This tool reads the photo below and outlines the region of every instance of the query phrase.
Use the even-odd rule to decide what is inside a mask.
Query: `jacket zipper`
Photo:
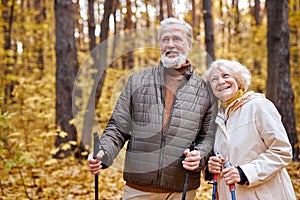
[[[161,130],[162,138],[160,146],[160,152],[158,168],[158,173],[157,184],[160,185],[161,181],[162,168],[163,156],[162,156],[164,153],[164,149],[161,147],[163,147],[165,143],[164,130],[164,119],[165,115],[164,111],[165,105],[165,97],[164,95],[165,91],[164,86],[160,86],[161,97],[163,106],[162,123],[162,128]]]
[[[227,120],[225,116],[224,116],[225,118],[221,117],[223,116],[218,115],[216,116],[220,118],[224,121],[220,124],[218,122],[218,124],[222,130],[223,134],[224,134],[228,144],[228,141],[229,143],[230,137],[228,134],[227,125],[228,118]],[[229,148],[227,147],[226,146],[227,150],[227,157],[225,159],[229,161],[230,159],[229,154],[230,156],[229,152]],[[226,151],[225,148],[224,151]]]
[[[172,115],[174,110],[174,106],[177,98],[176,97],[178,91],[182,86],[183,79],[182,79],[180,84],[176,90],[174,97],[174,100],[172,105],[171,110],[170,116],[167,125],[165,133],[163,128],[164,124],[164,120],[165,114],[163,110],[162,125],[162,138],[160,148],[159,168],[158,177],[158,186],[159,184],[160,186],[162,173],[163,163],[164,149],[166,141],[166,136],[169,128]],[[165,95],[164,92],[165,92],[164,87],[161,87],[161,95]],[[165,109],[165,101],[163,101],[163,106]],[[165,99],[164,97],[163,99]]]

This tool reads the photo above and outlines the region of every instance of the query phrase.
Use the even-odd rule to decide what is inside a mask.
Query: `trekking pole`
[[[214,173],[213,178],[213,187],[212,196],[212,200],[216,200],[217,192],[217,183],[219,174],[218,173]],[[216,156],[219,158],[222,156],[218,153],[216,153]]]
[[[185,200],[187,190],[188,186],[189,172],[190,171],[186,170],[186,174],[184,186],[182,197],[182,200]],[[189,146],[190,152],[194,150],[195,148],[195,141],[193,141],[190,146],[190,148]]]
[[[99,150],[99,143],[100,145],[99,137],[97,132],[94,132],[93,135],[94,141],[93,156],[94,159],[97,159],[97,154]],[[98,174],[95,174],[95,200],[98,200]]]
[[[235,184],[231,184],[230,186],[229,184],[229,189],[231,193],[231,196],[232,200],[236,200],[235,191]],[[224,165],[225,169],[226,168],[232,165],[231,164],[231,163],[227,161],[226,161]]]

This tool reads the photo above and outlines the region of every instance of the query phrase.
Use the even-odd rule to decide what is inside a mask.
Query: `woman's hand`
[[[239,183],[241,180],[239,172],[237,168],[233,166],[229,166],[231,167],[224,168],[221,173],[220,176],[220,178],[224,178],[224,182],[225,181],[227,185],[236,184],[234,183]]]
[[[224,158],[220,157],[222,158],[220,158],[216,156],[212,156],[209,158],[208,165],[208,171],[211,173],[215,174],[215,173],[219,174],[221,172],[224,161]]]

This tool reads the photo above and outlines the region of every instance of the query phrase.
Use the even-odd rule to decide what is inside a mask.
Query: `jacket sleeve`
[[[114,109],[111,117],[104,131],[100,140],[101,145],[104,151],[104,156],[102,162],[104,167],[110,166],[115,158],[123,147],[126,141],[130,138],[131,124],[131,86],[132,78],[130,77],[120,96]]]
[[[261,138],[265,145],[266,150],[258,155],[258,157],[249,163],[240,166],[247,178],[250,186],[255,186],[261,184],[270,179],[279,173],[283,168],[289,164],[292,158],[292,149],[289,141],[284,127],[281,121],[281,116],[272,102],[266,99],[258,101],[258,109],[255,115],[255,120],[256,126]]]
[[[214,95],[213,95],[211,90],[210,87],[208,87],[210,103],[209,102],[210,105],[202,121],[198,135],[196,141],[196,147],[200,152],[201,159],[200,164],[198,170],[203,170],[205,167],[210,156],[213,155],[213,147],[215,138],[216,126],[215,120],[217,113],[217,106],[218,102]]]

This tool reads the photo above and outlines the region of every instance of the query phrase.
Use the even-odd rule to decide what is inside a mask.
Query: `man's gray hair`
[[[236,61],[233,61],[222,59],[212,62],[209,68],[205,73],[205,77],[208,82],[210,82],[211,76],[214,71],[218,69],[229,73],[237,82],[240,89],[241,89],[245,92],[247,90],[251,83],[251,74],[247,67]]]
[[[160,26],[158,34],[158,40],[162,39],[161,38],[161,34],[162,30],[168,26],[168,25],[175,24],[179,24],[184,26],[185,28],[185,30],[189,44],[193,43],[192,42],[192,33],[193,35],[192,27],[186,22],[182,20],[177,19],[172,17],[164,19],[160,22]]]

